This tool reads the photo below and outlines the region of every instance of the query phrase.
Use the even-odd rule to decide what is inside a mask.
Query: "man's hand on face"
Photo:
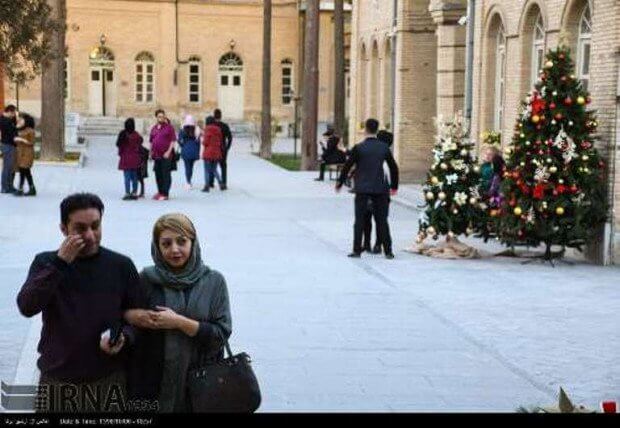
[[[101,338],[100,343],[100,349],[104,352],[109,355],[115,355],[119,353],[123,347],[125,342],[125,337],[123,333],[121,333],[118,341],[115,346],[110,346],[109,342],[110,338],[109,335],[105,335]]]
[[[59,258],[70,264],[76,259],[79,253],[83,250],[86,245],[83,239],[80,235],[69,235],[61,245],[59,250],[57,254]]]

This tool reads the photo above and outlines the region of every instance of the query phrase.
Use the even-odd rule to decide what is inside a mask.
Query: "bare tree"
[[[261,136],[260,157],[268,159],[272,156],[272,146],[271,95],[271,58],[272,12],[272,0],[264,0],[263,31],[263,59],[262,82],[262,103],[261,126]]]
[[[319,73],[318,65],[319,59],[319,30],[320,0],[306,0],[304,51],[303,87],[302,118],[302,147],[301,170],[316,170],[317,150],[318,101]]]
[[[346,124],[345,111],[345,57],[344,24],[344,0],[335,0],[334,7],[334,26],[335,62],[334,91],[334,128],[337,135],[343,137]]]
[[[64,89],[65,34],[66,28],[66,0],[47,0],[52,10],[51,16],[63,24],[49,34],[51,55],[43,64],[42,84],[42,106],[41,129],[42,138],[41,153],[41,158],[47,160],[64,160],[64,112],[65,108]]]

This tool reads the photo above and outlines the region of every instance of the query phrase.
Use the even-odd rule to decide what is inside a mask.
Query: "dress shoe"
[[[369,246],[364,246],[362,250],[362,252],[372,253],[371,252],[371,247]]]
[[[31,187],[28,192],[23,195],[25,196],[36,196],[37,192],[35,187]]]
[[[380,254],[382,251],[381,245],[375,245],[372,250],[372,254]]]
[[[389,260],[391,260],[395,258],[394,254],[390,252],[391,253],[386,253],[385,258]]]
[[[15,196],[24,196],[24,194],[23,189],[22,191],[21,189],[16,191],[12,194]]]
[[[205,186],[202,190],[202,192],[208,193],[209,191],[210,193],[210,188],[209,186]]]
[[[348,255],[349,258],[361,258],[361,253],[353,252]]]

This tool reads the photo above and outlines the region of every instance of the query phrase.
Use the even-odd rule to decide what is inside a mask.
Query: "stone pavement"
[[[620,270],[582,264],[572,267],[522,266],[517,260],[492,258],[470,261],[434,260],[400,251],[411,243],[417,230],[418,212],[400,204],[392,204],[391,224],[397,258],[391,262],[380,256],[365,256],[359,260],[347,259],[352,233],[352,194],[334,192],[332,184],[313,182],[314,173],[290,173],[250,155],[249,141],[236,141],[230,160],[230,191],[206,193],[182,190],[182,170],[175,173],[171,201],[122,202],[122,174],[117,170],[114,140],[106,138],[91,141],[85,169],[39,166],[34,171],[40,197],[24,199],[0,197],[0,284],[0,379],[34,377],[39,324],[20,316],[14,301],[35,252],[56,248],[60,241],[58,205],[63,196],[73,191],[86,190],[98,193],[106,204],[103,245],[130,255],[139,268],[150,264],[150,232],[155,219],[163,213],[178,211],[188,214],[197,224],[206,263],[225,274],[230,292],[234,330],[231,342],[234,351],[246,351],[252,356],[264,397],[261,411],[512,411],[519,406],[553,403],[560,384],[578,401],[595,407],[603,399],[620,399],[620,379],[618,329],[620,322]],[[155,186],[151,171],[147,191],[151,196]],[[197,185],[203,185],[202,168],[198,168]]]

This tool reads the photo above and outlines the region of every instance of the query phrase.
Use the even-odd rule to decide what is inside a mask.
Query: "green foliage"
[[[505,244],[539,246],[542,242],[548,247],[555,245],[580,249],[593,234],[596,228],[605,221],[607,210],[605,187],[604,163],[594,145],[597,123],[593,112],[585,109],[590,102],[589,94],[584,91],[580,82],[573,74],[574,67],[568,48],[560,47],[546,54],[546,64],[534,89],[523,104],[521,117],[517,122],[512,144],[507,150],[507,167],[502,185],[503,200],[500,218],[501,239]]]
[[[47,60],[51,59],[55,56],[51,53],[49,35],[65,23],[61,23],[51,18],[51,9],[46,0],[0,0],[0,64],[9,80],[22,84],[40,74],[43,63]]]
[[[427,176],[427,181],[423,189],[426,202],[420,223],[420,240],[428,236],[437,239],[439,235],[457,236],[464,234],[468,235],[474,233],[474,225],[478,224],[484,216],[484,212],[479,207],[480,197],[478,190],[479,177],[479,169],[475,164],[474,146],[465,136],[466,132],[462,116],[458,115],[453,120],[446,122],[440,117],[436,119],[437,134],[435,146],[433,150],[434,162]]]
[[[301,157],[299,156],[295,157],[291,154],[284,154],[274,153],[269,161],[276,165],[277,165],[287,170],[292,171],[300,171],[301,161]]]

